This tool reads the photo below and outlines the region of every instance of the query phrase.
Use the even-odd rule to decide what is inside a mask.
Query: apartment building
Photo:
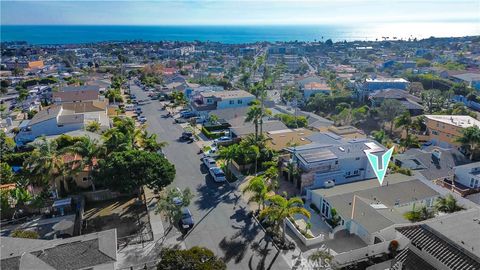
[[[477,120],[470,116],[462,115],[425,115],[425,121],[427,129],[429,135],[429,139],[434,141],[441,145],[459,145],[456,140],[461,134],[461,130],[468,127],[475,126],[480,127],[480,121]]]
[[[363,139],[345,140],[339,136],[328,133],[318,133],[306,138],[313,142],[313,143],[296,147],[290,147],[286,149],[292,154],[292,161],[302,172],[300,179],[298,179],[296,185],[299,190],[320,188],[360,181],[368,179],[375,178],[375,174],[370,164],[366,155],[367,152],[381,155],[386,151],[385,147],[370,139]]]

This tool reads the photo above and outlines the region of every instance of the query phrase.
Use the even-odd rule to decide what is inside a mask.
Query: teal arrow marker
[[[368,159],[381,186],[383,182],[388,166],[388,164],[392,155],[394,148],[395,147],[392,147],[380,157],[382,157],[382,168],[379,168],[378,156],[370,153],[366,152]]]

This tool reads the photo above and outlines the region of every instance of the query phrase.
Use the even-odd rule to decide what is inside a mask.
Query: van
[[[125,110],[128,111],[133,111],[135,107],[135,105],[133,104],[126,104],[125,106]]]

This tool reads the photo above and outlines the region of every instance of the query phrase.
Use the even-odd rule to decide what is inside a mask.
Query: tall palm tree
[[[98,160],[102,158],[106,155],[106,149],[95,140],[90,139],[90,138],[85,136],[82,140],[78,141],[72,146],[67,148],[67,151],[71,153],[78,154],[81,158],[78,162],[77,160],[78,165],[77,167],[81,169],[89,168],[88,173],[88,179],[91,179],[92,172],[96,169]],[[95,186],[92,180],[92,188],[95,192]]]
[[[274,195],[266,199],[271,203],[271,204],[265,208],[260,212],[259,219],[264,219],[265,218],[274,223],[275,230],[278,232],[281,224],[283,223],[283,241],[287,240],[286,239],[286,226],[285,219],[290,217],[296,214],[300,214],[310,219],[310,212],[303,207],[303,201],[298,197],[287,199],[279,195]]]
[[[477,151],[480,144],[480,128],[474,125],[475,126],[465,128],[461,130],[461,136],[456,139],[456,141],[463,144],[464,145],[468,145],[470,149],[470,159],[473,160],[475,152]]]
[[[267,184],[262,176],[256,176],[249,181],[247,185],[243,188],[242,192],[244,193],[249,192],[253,193],[248,202],[254,202],[258,203],[258,211],[265,207],[265,200],[267,199],[267,195],[270,190],[269,186]]]
[[[465,208],[463,206],[459,205],[456,199],[452,194],[448,194],[447,196],[438,198],[435,203],[435,208],[439,211],[447,213],[451,213],[462,210]]]
[[[263,116],[263,113],[261,107],[256,104],[252,104],[249,108],[245,121],[246,122],[251,122],[254,124],[255,128],[255,138],[257,141],[259,133],[259,128],[260,120]]]

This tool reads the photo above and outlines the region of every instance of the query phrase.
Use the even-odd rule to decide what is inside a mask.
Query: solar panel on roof
[[[305,153],[300,154],[301,157],[308,163],[316,162],[326,160],[332,159],[336,158],[336,155],[329,150],[324,150],[320,151]]]

